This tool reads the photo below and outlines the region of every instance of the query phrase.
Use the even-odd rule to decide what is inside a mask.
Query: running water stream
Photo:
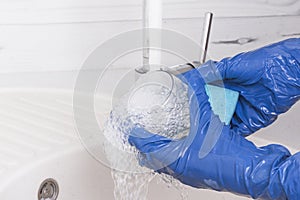
[[[139,165],[138,156],[138,151],[128,143],[128,135],[133,127],[138,125],[149,131],[166,137],[175,138],[179,138],[187,134],[189,129],[189,109],[187,93],[187,88],[183,83],[176,90],[176,94],[167,88],[160,85],[151,85],[140,88],[125,95],[120,99],[118,103],[113,109],[105,126],[104,133],[106,140],[104,147],[107,158],[110,163],[112,176],[115,185],[114,196],[116,200],[142,200],[147,199],[148,187],[150,181],[157,175],[154,171]],[[187,193],[184,189],[184,186],[178,181],[169,176],[158,174],[162,181],[169,186],[177,187],[181,193],[182,199],[187,199]]]

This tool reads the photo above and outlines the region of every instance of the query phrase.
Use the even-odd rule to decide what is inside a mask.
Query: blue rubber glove
[[[230,127],[223,124],[217,116],[212,112],[204,86],[205,82],[199,74],[199,70],[195,69],[184,74],[184,77],[189,87],[190,111],[190,132],[188,136],[182,139],[174,140],[151,133],[139,127],[135,127],[129,134],[129,143],[134,146],[140,151],[139,156],[140,164],[161,173],[169,174],[183,183],[198,188],[209,188],[220,191],[227,191],[256,198],[284,200],[286,199],[295,200],[300,200],[300,154],[291,156],[288,150],[282,146],[278,145],[269,145],[264,147],[258,148],[251,142],[246,140],[243,136],[236,134]],[[216,144],[208,154],[204,157],[200,158],[203,141],[208,132],[215,134],[219,137]]]
[[[215,68],[208,64],[206,64],[198,68],[205,78],[206,82],[214,82],[222,80],[226,88],[239,92],[240,94],[235,113],[231,122],[232,129],[237,133],[246,136],[251,134],[264,127],[268,126],[276,120],[278,115],[287,111],[300,97],[300,37],[294,39],[290,39],[261,48],[257,50],[239,54],[231,58],[225,58],[219,62],[215,62]]]

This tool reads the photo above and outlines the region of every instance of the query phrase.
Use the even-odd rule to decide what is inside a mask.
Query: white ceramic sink
[[[14,200],[18,199],[27,200],[37,200],[38,192],[41,183],[47,178],[51,178],[56,180],[59,186],[58,200],[80,200],[113,199],[113,182],[110,173],[110,169],[102,163],[97,161],[85,150],[80,141],[75,128],[72,104],[72,92],[65,90],[31,90],[27,89],[21,90],[1,90],[0,109],[0,191],[2,200]],[[164,183],[159,183],[154,179],[150,185],[148,199],[180,199],[180,192],[174,188],[168,188]],[[241,200],[246,198],[230,194],[204,190],[198,190],[189,188],[189,199]],[[251,137],[259,146],[270,142],[258,137]],[[296,141],[290,140],[292,146]],[[297,108],[290,112],[295,113]]]

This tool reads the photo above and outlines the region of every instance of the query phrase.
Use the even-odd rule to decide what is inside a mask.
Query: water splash
[[[189,128],[189,109],[187,93],[187,87],[182,84],[176,91],[176,93],[169,93],[167,88],[162,87],[156,88],[146,87],[138,91],[133,98],[131,93],[124,95],[113,109],[107,122],[104,129],[104,134],[106,139],[104,143],[105,154],[110,163],[112,176],[115,185],[114,194],[115,199],[128,200],[142,200],[147,199],[148,187],[149,183],[154,177],[156,173],[147,168],[140,166],[137,158],[138,152],[135,148],[129,145],[128,141],[128,134],[133,127],[138,125],[149,131],[166,137],[175,138],[179,138],[188,134]],[[174,187],[179,190],[182,199],[187,199],[187,192],[182,184],[171,176],[160,174],[162,182],[170,187]],[[169,95],[163,104],[156,104],[165,98],[167,94]]]

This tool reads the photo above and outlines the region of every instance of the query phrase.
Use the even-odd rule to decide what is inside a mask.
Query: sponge
[[[235,111],[236,105],[239,97],[239,93],[235,91],[221,87],[207,84],[208,85],[205,85],[206,92],[209,97],[209,101],[213,110],[214,114],[218,115],[221,121],[225,123],[226,125],[230,124],[230,122]]]

